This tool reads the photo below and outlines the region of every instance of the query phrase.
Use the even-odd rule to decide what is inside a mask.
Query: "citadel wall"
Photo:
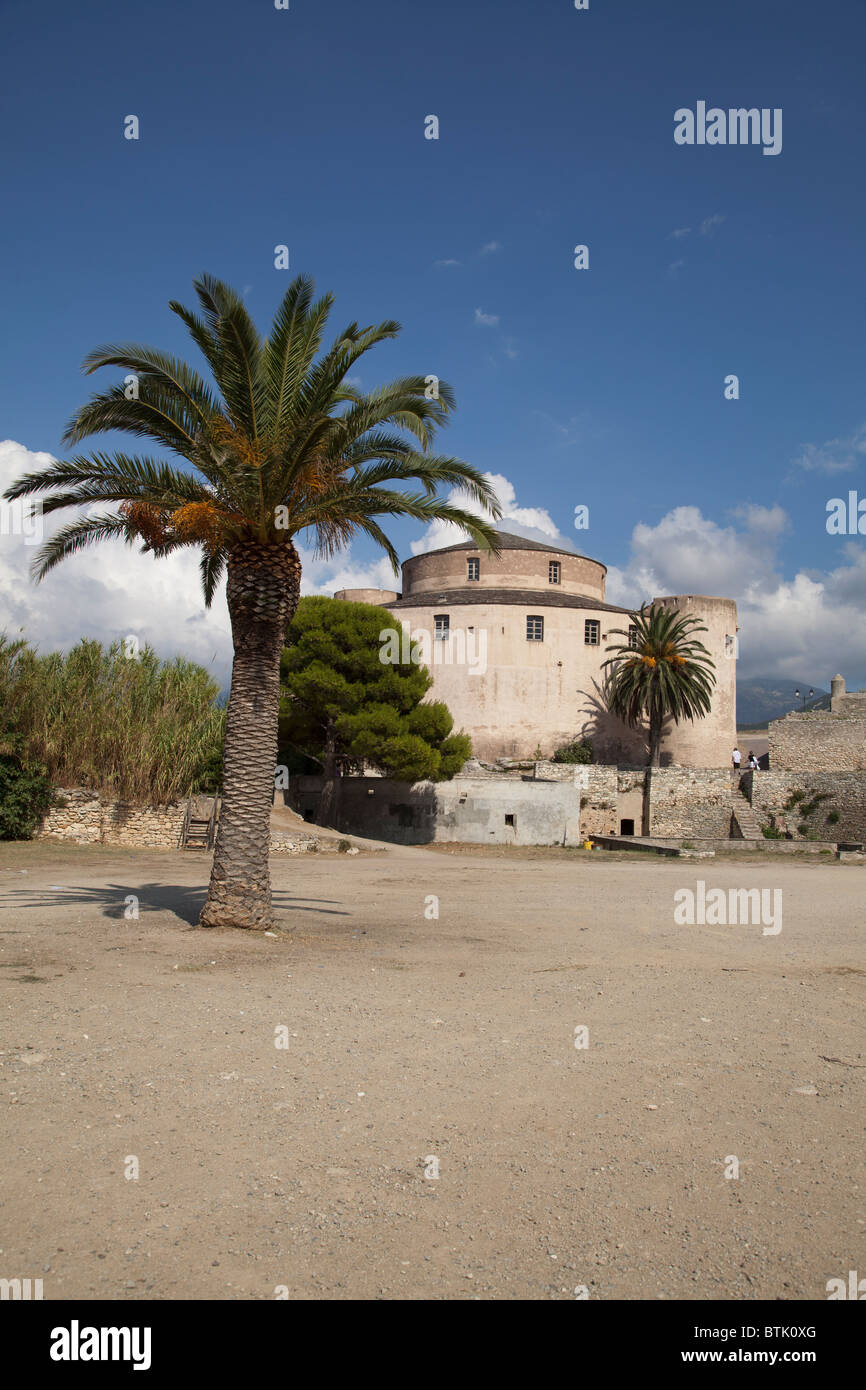
[[[836,771],[866,771],[866,692],[846,692],[844,678],[838,676],[833,679],[831,710],[817,710],[791,713],[768,725],[769,764],[772,771],[805,771],[818,773]]]

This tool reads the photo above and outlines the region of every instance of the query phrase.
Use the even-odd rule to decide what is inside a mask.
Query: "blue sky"
[[[859,0],[739,0],[711,7],[688,0],[592,0],[584,13],[569,0],[439,0],[435,5],[393,0],[293,0],[287,12],[261,0],[126,4],[89,0],[87,6],[3,4],[3,311],[0,436],[28,451],[59,455],[63,423],[92,388],[78,370],[85,351],[106,340],[136,338],[196,358],[167,300],[192,301],[191,279],[205,269],[238,286],[263,330],[288,282],[273,265],[276,243],[338,298],[332,326],[397,317],[405,331],[364,360],[364,387],[406,370],[438,374],[454,385],[459,407],[440,446],[501,477],[515,523],[582,549],[611,565],[611,598],[631,602],[650,592],[728,592],[740,601],[743,668],[826,683],[839,667],[854,685],[866,680],[864,539],[827,535],[826,501],[866,487],[863,302],[866,6]],[[52,578],[54,602],[23,593],[15,563],[0,573],[8,613],[51,645],[129,625],[92,586],[104,582],[106,561],[92,551],[75,608],[58,617],[65,581]],[[755,146],[679,147],[672,138],[676,108],[712,105],[783,109],[783,150],[772,158]],[[343,566],[308,570],[308,585],[326,590],[340,575],[382,573],[372,549],[359,542]],[[134,619],[170,649],[184,647],[183,633],[143,608]],[[404,524],[392,530],[401,553],[435,540]],[[590,506],[590,530],[573,530],[574,506]],[[140,140],[123,139],[123,118],[139,115]],[[589,246],[589,270],[574,270],[573,247]],[[740,400],[723,399],[727,374],[739,376]],[[439,116],[439,140],[423,138],[427,115]],[[190,634],[207,621],[191,607],[183,619]],[[119,592],[143,603],[140,578]]]

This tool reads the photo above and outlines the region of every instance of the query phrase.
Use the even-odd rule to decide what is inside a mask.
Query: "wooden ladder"
[[[219,798],[213,797],[209,816],[192,813],[200,808],[192,804],[196,799],[191,796],[188,800],[180,838],[180,849],[199,849],[212,850],[214,846],[216,826],[218,818]]]

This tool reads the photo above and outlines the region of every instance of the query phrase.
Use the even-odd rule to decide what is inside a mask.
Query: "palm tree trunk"
[[[647,836],[651,835],[652,804],[652,779],[653,769],[660,766],[661,722],[651,717],[649,733],[649,753],[647,767],[645,773],[642,803],[642,835]]]
[[[287,627],[296,611],[300,590],[300,562],[292,544],[268,547],[249,544],[235,546],[228,557],[227,598],[232,628],[234,655],[223,759],[223,796],[207,902],[199,920],[203,927],[229,926],[262,930],[274,925],[269,868],[270,818],[273,801],[280,686],[280,658]]]

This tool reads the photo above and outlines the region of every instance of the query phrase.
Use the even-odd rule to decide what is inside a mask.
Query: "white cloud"
[[[678,272],[686,263],[685,259],[678,259],[668,265],[668,272],[671,276],[675,276]]]
[[[486,255],[494,253],[502,249],[502,244],[495,240],[492,240],[484,245],[481,249],[481,255]]]
[[[439,268],[445,268],[458,267],[462,265],[462,262],[457,259],[451,258],[447,258],[434,261],[434,267]]]
[[[777,547],[789,521],[783,508],[749,506],[734,513],[742,526],[722,526],[704,516],[697,507],[677,507],[652,527],[640,522],[633,530],[630,562],[623,568],[609,567],[607,582],[607,600],[629,607],[656,596],[693,593],[734,598],[738,605],[740,670],[744,676],[769,674],[794,679],[808,678],[827,685],[832,675],[841,670],[853,685],[865,679],[862,609],[866,603],[866,552],[854,543],[841,549],[839,566],[823,574],[799,572],[790,581],[779,574]]]
[[[690,234],[692,229],[688,227],[675,228],[669,235],[672,239],[681,239]]]
[[[803,445],[801,455],[794,461],[796,467],[806,471],[820,472],[830,475],[837,473],[851,471],[866,456],[866,422],[848,436],[830,440],[820,445],[809,443]]]
[[[500,321],[499,315],[493,315],[483,312],[481,308],[476,308],[474,316],[475,323],[479,325],[492,326],[497,326]]]
[[[210,669],[221,683],[226,680],[231,661],[230,629],[223,590],[217,594],[209,611],[205,609],[198,569],[198,553],[183,550],[159,561],[118,540],[106,541],[66,559],[37,586],[28,573],[38,546],[25,544],[23,535],[4,536],[0,557],[0,602],[7,631],[12,634],[22,627],[24,636],[44,652],[69,649],[83,636],[109,644],[131,633],[151,644],[163,658],[182,654]],[[44,468],[54,461],[49,454],[31,451],[9,439],[0,444],[0,493],[23,473]],[[72,509],[44,517],[45,540],[75,517]],[[95,510],[112,511],[109,505]]]
[[[725,215],[715,214],[704,219],[700,224],[699,231],[701,235],[706,236],[712,235],[716,228],[726,220]]]
[[[314,559],[312,553],[299,548],[303,569],[301,590],[303,595],[317,595],[332,596],[335,591],[342,589],[366,588],[400,589],[400,582],[386,556],[382,556],[365,565],[354,563],[351,558],[351,548],[330,560]]]
[[[495,523],[497,529],[525,536],[531,539],[548,542],[562,548],[575,549],[571,539],[561,536],[549,513],[543,508],[518,506],[515,487],[505,476],[487,471],[483,476],[493,487],[502,509],[502,518]],[[411,544],[412,554],[419,554],[463,541],[468,537],[462,528],[451,523],[432,522],[421,539]],[[460,489],[454,488],[447,499],[450,503],[480,517],[486,514],[483,508]]]

